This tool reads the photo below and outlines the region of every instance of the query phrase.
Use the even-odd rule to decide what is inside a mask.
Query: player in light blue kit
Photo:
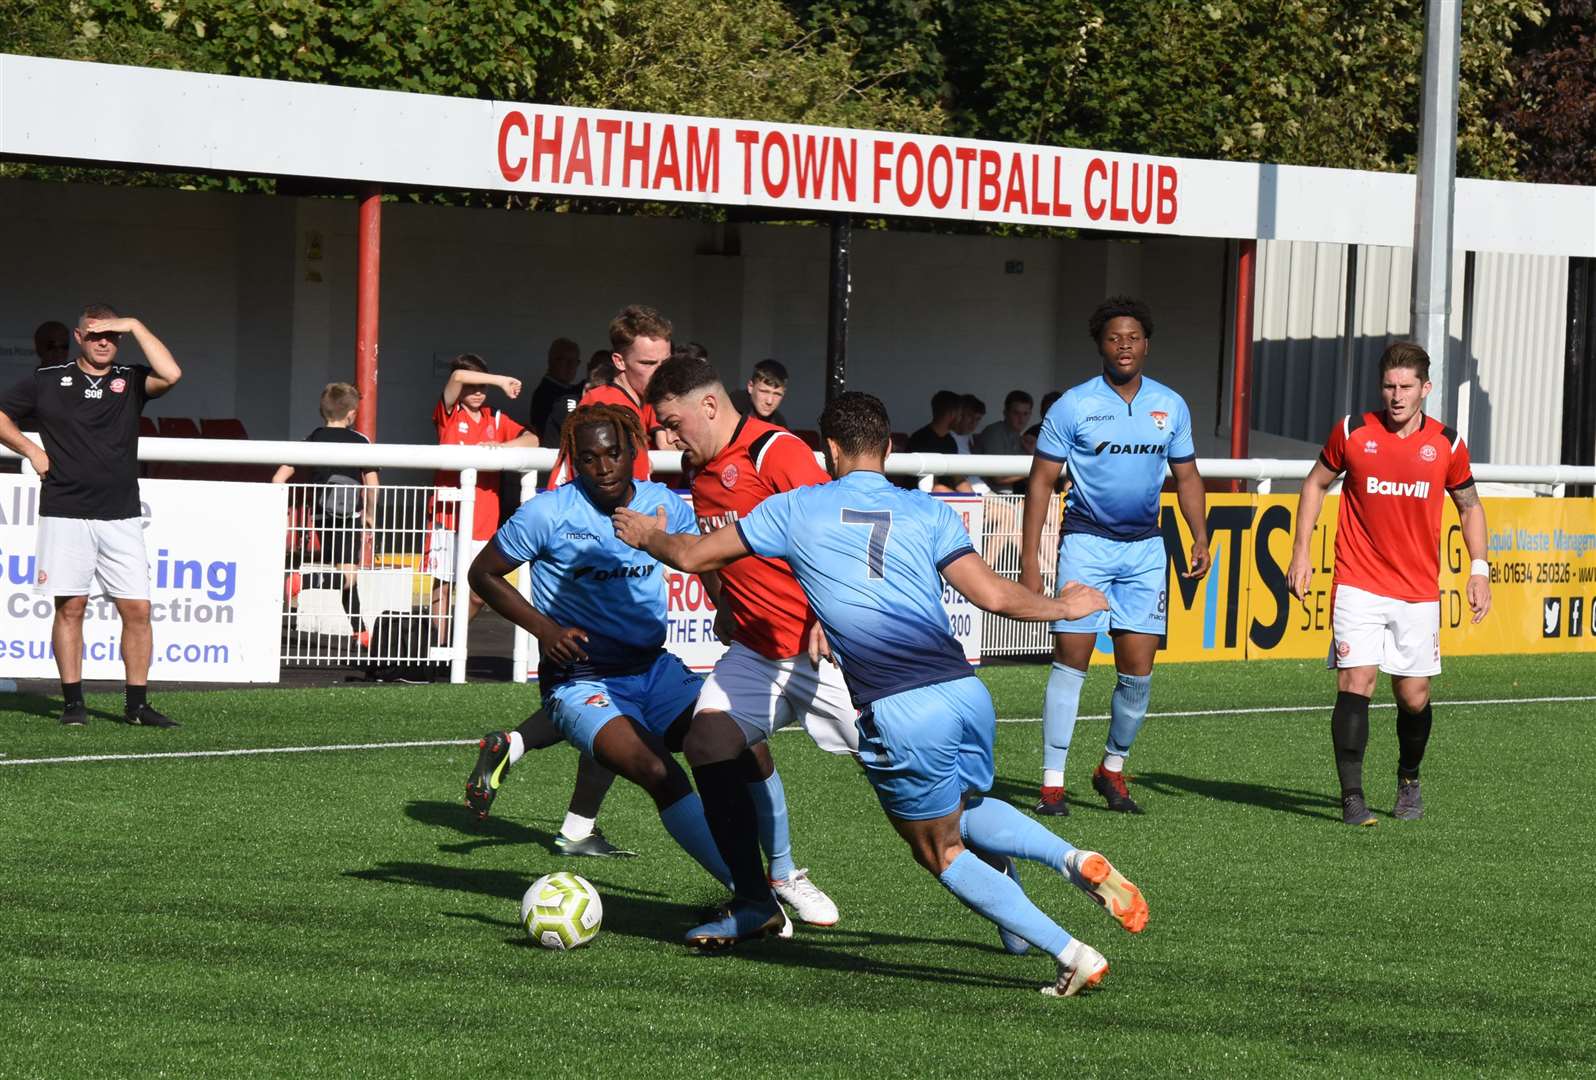
[[[669,533],[665,508],[647,516],[623,507],[614,514],[616,535],[680,569],[704,573],[751,554],[786,560],[810,601],[858,708],[859,757],[886,813],[919,862],[962,902],[998,925],[1006,948],[1017,953],[1036,945],[1057,959],[1057,979],[1044,990],[1067,997],[1099,982],[1109,969],[1101,954],[1065,931],[1031,902],[1019,885],[1014,858],[1043,862],[1085,891],[1133,933],[1144,928],[1148,911],[1139,891],[1097,853],[1078,850],[1000,800],[983,797],[993,781],[994,713],[991,698],[965,660],[941,602],[944,580],[984,610],[1029,620],[1083,617],[1107,606],[1100,592],[1071,582],[1055,598],[1039,596],[995,575],[974,550],[959,518],[946,504],[920,491],[897,488],[880,471],[890,444],[890,421],[879,399],[851,391],[828,404],[819,422],[835,481],[772,495],[734,527],[709,534]],[[772,917],[767,905],[739,897],[716,923],[693,931],[697,938],[731,944],[754,933]],[[734,863],[757,857],[757,851],[726,856]]]
[[[687,727],[702,681],[664,648],[668,583],[658,561],[616,540],[609,517],[617,507],[664,508],[673,528],[696,533],[696,519],[686,503],[662,484],[633,478],[633,456],[648,444],[635,414],[618,406],[598,405],[579,407],[566,422],[572,437],[576,480],[524,503],[471,564],[469,584],[494,610],[537,637],[540,649],[539,685],[555,727],[566,741],[649,793],[669,834],[715,878],[731,888],[731,877],[712,840],[698,796],[672,755]],[[523,563],[530,564],[533,599],[530,604],[505,578]]]
[[[1118,677],[1111,701],[1111,722],[1103,759],[1093,773],[1092,786],[1115,812],[1142,813],[1124,784],[1124,762],[1147,713],[1151,671],[1167,620],[1168,563],[1158,518],[1166,462],[1176,481],[1180,511],[1194,537],[1185,579],[1201,578],[1210,566],[1203,483],[1196,467],[1189,410],[1179,394],[1142,374],[1154,329],[1151,314],[1141,300],[1111,296],[1092,313],[1087,328],[1103,359],[1103,374],[1068,390],[1048,411],[1041,426],[1024,504],[1020,583],[1034,593],[1042,590],[1039,550],[1043,526],[1061,469],[1067,464],[1070,483],[1060,535],[1057,580],[1075,579],[1103,590],[1110,608],[1082,619],[1054,621],[1053,663],[1044,698],[1043,780],[1036,814],[1066,816],[1064,771],[1081,692],[1098,633],[1111,634]]]

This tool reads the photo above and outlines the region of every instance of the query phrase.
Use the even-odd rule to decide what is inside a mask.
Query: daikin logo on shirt
[[[1431,485],[1431,481],[1419,481],[1403,483],[1382,480],[1369,475],[1366,479],[1366,493],[1372,495],[1389,495],[1410,497],[1423,500],[1428,498]]]

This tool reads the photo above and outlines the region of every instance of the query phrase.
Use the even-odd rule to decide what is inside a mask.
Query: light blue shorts
[[[995,713],[989,693],[981,680],[971,676],[889,695],[864,707],[856,721],[859,732],[859,758],[884,810],[893,817],[912,821],[943,817],[960,809],[966,793],[986,793],[994,779],[993,748]]]
[[[663,738],[674,722],[694,705],[704,680],[692,672],[673,654],[666,652],[660,655],[648,670],[630,675],[572,680],[555,689],[544,699],[556,728],[567,741],[588,755],[592,754],[594,741],[600,729],[617,716],[626,716],[636,721],[646,730]]]
[[[1136,541],[1121,541],[1084,533],[1066,533],[1061,542],[1058,564],[1058,582],[1077,581],[1101,590],[1108,599],[1110,609],[1078,620],[1060,620],[1049,624],[1053,633],[1099,633],[1110,630],[1122,630],[1163,636],[1166,632],[1168,597],[1168,562],[1162,536]]]

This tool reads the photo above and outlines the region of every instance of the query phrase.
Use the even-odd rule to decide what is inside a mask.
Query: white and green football
[[[602,920],[602,901],[596,890],[588,881],[576,874],[562,871],[540,877],[526,892],[521,903],[521,921],[533,941],[545,948],[558,951],[570,950],[587,943],[598,934]]]

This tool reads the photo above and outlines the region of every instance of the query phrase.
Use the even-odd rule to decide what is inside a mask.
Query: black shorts
[[[348,524],[333,524],[323,520],[318,523],[317,535],[320,549],[315,560],[325,564],[340,565],[359,564],[362,544],[362,531],[357,518]]]

